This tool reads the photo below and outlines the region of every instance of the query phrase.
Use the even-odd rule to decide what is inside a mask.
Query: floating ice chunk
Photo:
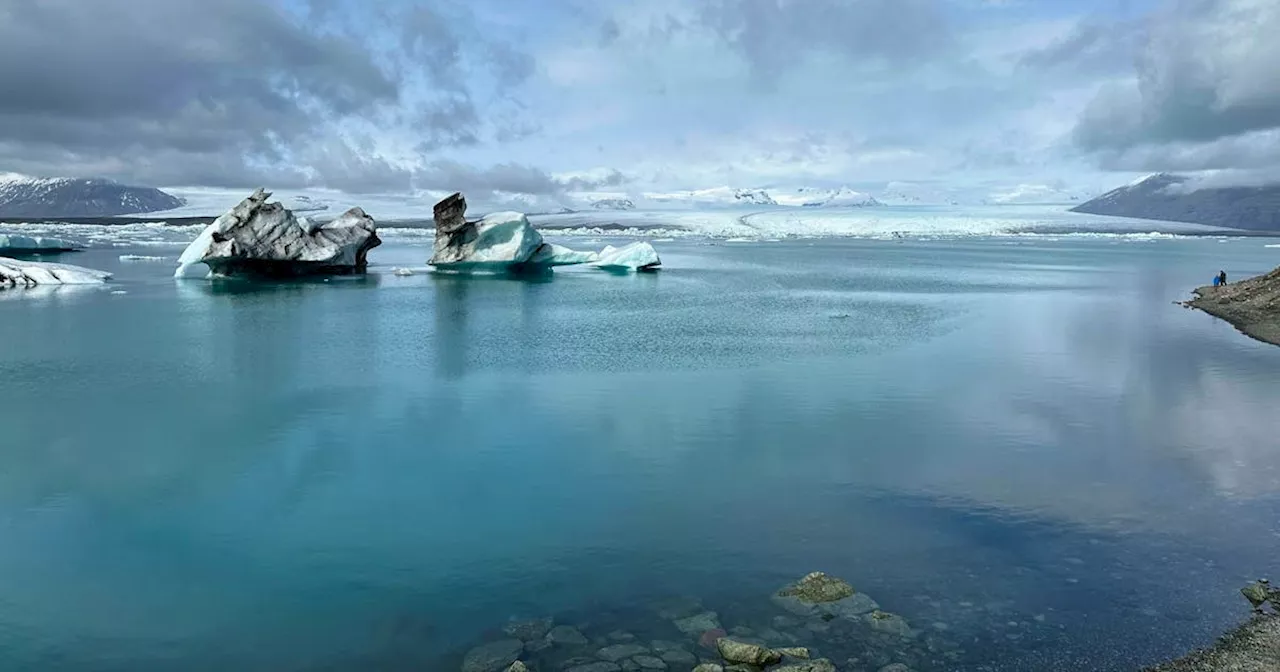
[[[661,264],[660,258],[649,242],[635,242],[620,248],[609,246],[602,250],[597,260],[592,265],[603,270],[618,271],[655,271]]]
[[[119,260],[122,262],[163,262],[168,260],[168,257],[157,256],[135,255],[120,255]]]
[[[532,257],[529,263],[548,266],[556,266],[586,264],[597,261],[599,257],[598,253],[587,251],[578,251],[555,244],[544,243]]]
[[[409,277],[414,275],[413,270],[408,268],[396,268],[393,272],[395,276],[402,277]]]
[[[438,225],[433,256],[429,263],[437,268],[449,270],[502,270],[528,263],[543,244],[543,238],[532,226],[524,214],[516,212],[499,212],[488,215],[478,222],[466,222],[457,231],[443,231]]]
[[[23,261],[0,256],[0,288],[20,286],[26,287],[41,285],[102,284],[112,277],[110,273],[71,265],[43,262]]]
[[[35,237],[15,234],[0,234],[0,254],[43,254],[77,251],[77,247],[69,241],[57,238],[36,236]]]
[[[206,227],[181,255],[175,277],[207,277],[198,267],[204,265],[217,274],[287,275],[350,273],[363,273],[366,269],[368,251],[381,244],[374,220],[358,208],[353,208],[332,222],[318,224],[306,219],[300,221],[280,203],[267,203],[270,194],[260,189]]]

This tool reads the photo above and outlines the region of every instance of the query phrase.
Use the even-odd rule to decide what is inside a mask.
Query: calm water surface
[[[540,281],[387,274],[390,267],[423,263],[427,244],[395,240],[377,251],[378,274],[368,278],[269,286],[172,281],[170,264],[122,263],[118,254],[158,254],[154,249],[89,251],[68,261],[117,272],[114,291],[0,292],[0,540],[0,668],[26,670],[458,670],[460,657],[511,618],[546,615],[598,637],[620,627],[648,639],[681,637],[646,607],[665,596],[696,595],[726,624],[759,628],[778,614],[767,598],[779,585],[817,568],[845,578],[911,623],[948,661],[915,660],[921,670],[1127,670],[1205,643],[1247,612],[1237,586],[1275,568],[1280,552],[1280,350],[1247,339],[1222,322],[1171,304],[1223,267],[1235,278],[1274,268],[1280,255],[1260,240],[999,237],[905,242],[833,240],[735,244],[694,239],[659,244],[667,269],[655,276],[619,277],[573,269]],[[846,671],[893,661],[900,653],[827,643],[810,642]]]

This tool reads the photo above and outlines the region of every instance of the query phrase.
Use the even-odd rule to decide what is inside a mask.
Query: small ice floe
[[[409,277],[414,275],[414,270],[407,268],[395,268],[393,272],[394,275],[400,277]]]
[[[157,256],[135,255],[120,255],[118,259],[122,262],[163,262],[168,261],[168,257]]]
[[[120,290],[115,290],[110,293],[113,295],[126,295],[128,291]]]
[[[103,284],[113,276],[109,273],[76,266],[43,262],[25,261],[0,257],[0,289],[7,287],[26,287],[42,285]]]

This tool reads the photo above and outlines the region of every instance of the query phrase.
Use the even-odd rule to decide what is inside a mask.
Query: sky
[[[900,188],[962,190],[996,200],[1027,194],[1096,194],[1152,171],[1190,172],[1209,185],[1280,182],[1280,4],[1272,0],[409,0],[0,0],[0,171],[37,176],[95,176],[160,187],[316,189],[358,194],[405,194],[462,190],[470,194],[548,198],[610,196],[714,188],[850,187],[878,194]]]

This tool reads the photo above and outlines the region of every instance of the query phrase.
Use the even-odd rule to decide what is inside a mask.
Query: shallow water
[[[816,568],[847,579],[921,631],[913,643],[883,648],[854,634],[803,636],[846,671],[904,659],[922,670],[1129,669],[1206,643],[1247,611],[1235,588],[1276,565],[1280,470],[1280,350],[1251,341],[1221,322],[1172,304],[1224,266],[1234,279],[1275,267],[1274,240],[1002,237],[930,240],[809,240],[733,244],[694,237],[660,244],[666,269],[658,275],[620,277],[571,268],[541,281],[389,274],[392,267],[423,265],[430,240],[395,239],[376,251],[372,277],[279,285],[172,281],[168,263],[119,260],[119,255],[178,256],[162,244],[91,251],[63,260],[117,272],[116,294],[96,289],[1,293],[0,526],[0,657],[17,670],[457,670],[461,655],[514,617],[553,616],[597,639],[621,628],[646,640],[683,638],[647,605],[670,596],[695,595],[730,627],[767,628],[780,613],[768,598],[779,586]]]

